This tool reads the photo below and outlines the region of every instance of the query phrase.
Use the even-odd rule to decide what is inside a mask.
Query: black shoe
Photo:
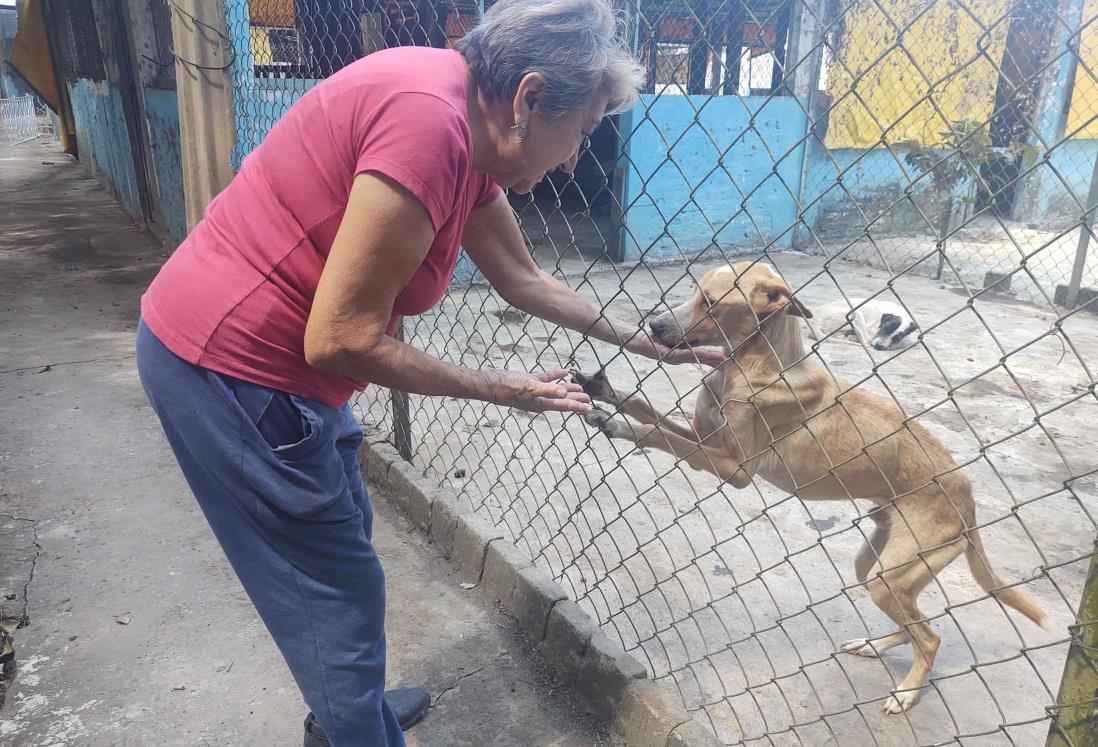
[[[402,730],[407,730],[424,718],[430,707],[430,697],[427,691],[422,688],[412,687],[386,691],[384,695],[385,699],[396,716]],[[303,747],[329,747],[330,743],[323,729],[316,721],[312,713],[309,713],[304,724],[305,730]]]

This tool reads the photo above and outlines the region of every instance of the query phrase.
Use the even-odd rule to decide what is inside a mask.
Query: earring
[[[528,126],[526,121],[524,119],[510,128],[513,136],[520,142],[523,142],[526,138],[528,134]]]

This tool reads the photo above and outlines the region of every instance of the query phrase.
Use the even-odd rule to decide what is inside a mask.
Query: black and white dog
[[[905,348],[917,342],[918,327],[904,308],[895,302],[874,299],[868,301],[858,298],[851,298],[849,304],[842,300],[814,308],[814,315],[812,321],[807,321],[810,338],[819,340],[838,330],[838,334],[833,339],[857,337],[864,346],[871,346],[879,351]]]

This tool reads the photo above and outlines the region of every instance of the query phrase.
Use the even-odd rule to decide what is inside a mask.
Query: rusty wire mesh
[[[1098,4],[1091,0],[639,0],[619,3],[625,32],[647,71],[646,89],[634,110],[606,121],[582,154],[575,176],[553,175],[532,195],[511,201],[537,263],[620,317],[643,319],[681,302],[707,270],[742,260],[772,264],[809,308],[874,299],[896,303],[919,326],[904,348],[880,351],[847,336],[841,320],[806,343],[805,357],[845,389],[871,391],[940,438],[972,483],[976,516],[993,566],[1049,613],[1048,630],[1032,625],[978,587],[963,562],[953,562],[929,582],[919,613],[943,639],[936,661],[915,708],[893,716],[879,712],[915,657],[910,646],[870,659],[838,652],[846,639],[879,639],[894,629],[853,569],[870,505],[852,500],[808,501],[759,477],[741,490],[663,450],[605,438],[577,417],[533,416],[472,401],[415,397],[409,406],[412,462],[502,529],[725,744],[1036,744],[1050,731],[1068,644],[1094,622],[1074,619],[1094,546],[1098,453],[1092,443],[1098,322],[1090,312],[1097,270],[1090,242],[1098,155]],[[281,114],[320,79],[373,50],[404,44],[446,46],[470,28],[483,8],[472,2],[353,2],[346,0],[226,0],[240,158],[257,145]],[[463,261],[450,292],[434,311],[404,322],[407,341],[444,360],[472,367],[606,369],[613,385],[670,417],[692,417],[703,371],[640,360],[510,308]],[[355,401],[371,440],[394,438],[390,392],[372,387]]]

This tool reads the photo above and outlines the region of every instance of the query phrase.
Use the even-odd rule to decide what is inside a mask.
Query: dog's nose
[[[667,330],[665,325],[660,323],[658,319],[648,323],[647,328],[652,339],[664,344],[669,344],[665,338],[665,335]]]

